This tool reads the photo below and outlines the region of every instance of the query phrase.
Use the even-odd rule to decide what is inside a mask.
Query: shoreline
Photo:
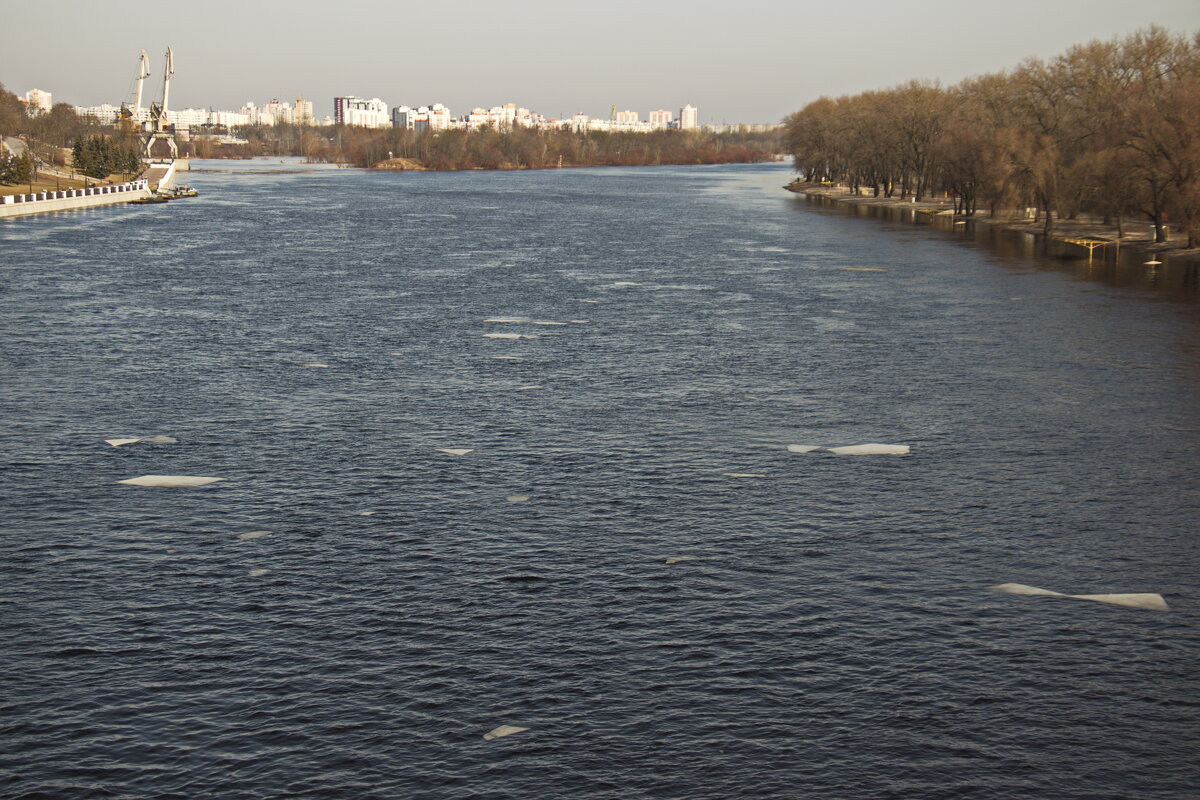
[[[998,211],[995,217],[983,215],[966,216],[954,214],[954,203],[950,199],[930,198],[918,203],[911,200],[851,194],[850,188],[843,185],[830,186],[819,183],[805,182],[798,178],[782,187],[788,191],[834,205],[849,208],[872,208],[889,211],[911,211],[914,224],[922,217],[927,222],[942,222],[949,231],[983,228],[1030,236],[1053,243],[1065,250],[1076,251],[1080,258],[1113,261],[1120,260],[1121,251],[1146,256],[1146,263],[1172,261],[1187,263],[1200,263],[1200,248],[1186,249],[1186,240],[1169,241],[1158,245],[1153,242],[1153,225],[1149,222],[1126,222],[1124,236],[1118,236],[1117,226],[1084,219],[1068,220],[1056,219],[1054,229],[1047,238],[1041,222],[1035,222],[1011,209]]]

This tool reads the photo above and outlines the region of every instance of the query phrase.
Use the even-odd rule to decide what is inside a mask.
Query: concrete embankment
[[[0,196],[0,219],[6,218],[132,202],[150,197],[152,193],[145,179],[123,184],[93,187],[86,189],[75,189]]]

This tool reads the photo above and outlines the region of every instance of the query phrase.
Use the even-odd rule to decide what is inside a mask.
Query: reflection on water
[[[988,224],[985,216],[956,226],[953,216],[920,213],[915,209],[902,206],[884,206],[861,204],[841,204],[831,199],[798,195],[795,202],[807,210],[818,209],[832,213],[842,213],[862,218],[924,226],[952,236],[964,242],[985,248],[1010,262],[1009,266],[1017,269],[1030,268],[1063,272],[1082,280],[1095,281],[1109,286],[1152,291],[1167,299],[1188,302],[1200,302],[1200,257],[1168,258],[1160,265],[1146,265],[1146,261],[1162,257],[1112,245],[1095,249],[1090,257],[1082,247],[1028,232],[1007,230]]]

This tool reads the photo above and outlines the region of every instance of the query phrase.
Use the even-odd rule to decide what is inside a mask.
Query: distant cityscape
[[[552,130],[631,132],[701,129],[718,132],[733,129],[760,131],[777,127],[776,123],[736,124],[699,124],[699,109],[687,103],[676,111],[665,109],[652,110],[644,119],[638,111],[626,109],[618,111],[614,104],[608,119],[593,117],[581,112],[566,118],[550,117],[512,103],[486,108],[476,107],[457,117],[442,103],[415,106],[401,105],[391,107],[381,99],[346,95],[333,98],[334,115],[318,119],[314,114],[312,101],[297,96],[293,102],[274,99],[260,106],[250,101],[235,111],[194,108],[166,111],[167,120],[178,128],[196,129],[194,134],[202,134],[204,130],[259,125],[270,126],[280,123],[310,126],[348,125],[370,128],[398,128],[416,131],[429,130],[476,130],[488,127],[503,131],[517,126]],[[120,119],[121,105],[74,106],[78,116],[110,125]],[[31,116],[48,113],[53,105],[51,92],[33,88],[22,97]],[[150,109],[131,110],[135,123],[149,120]]]

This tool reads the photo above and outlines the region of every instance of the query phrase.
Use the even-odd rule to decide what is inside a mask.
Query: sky
[[[334,95],[378,96],[391,106],[445,103],[454,114],[511,102],[555,118],[580,112],[607,119],[611,105],[648,115],[649,110],[697,106],[701,123],[775,122],[814,99],[886,87],[911,79],[938,80],[948,85],[970,76],[1011,68],[1026,57],[1050,58],[1083,41],[1124,36],[1153,24],[1190,37],[1200,31],[1200,0],[843,0],[832,2],[801,0],[606,0],[582,4],[564,0],[445,0],[420,3],[392,0],[208,0],[198,3],[109,0],[0,0],[0,84],[21,96],[32,87],[52,92],[54,101],[89,106],[131,100],[137,57],[146,48],[152,61],[147,96],[160,97],[163,54],[169,44],[176,59],[169,106],[235,110],[247,101],[292,100],[299,94],[312,101],[318,117],[331,114]]]

